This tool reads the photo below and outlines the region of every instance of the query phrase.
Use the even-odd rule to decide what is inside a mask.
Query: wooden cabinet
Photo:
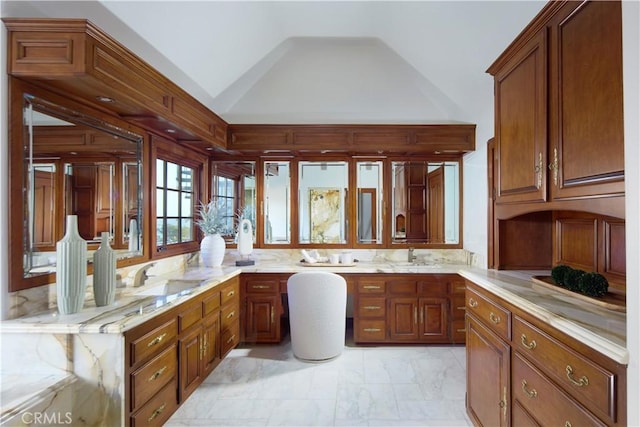
[[[462,304],[456,310],[462,314],[462,323],[464,318],[463,296],[459,297],[460,289],[455,290],[457,296],[453,297],[456,282],[461,289],[459,275],[423,275],[411,274],[389,275],[361,275],[356,278],[356,289],[354,313],[354,339],[356,343],[395,342],[418,343],[464,343],[464,333],[457,332],[455,328],[464,329],[460,322],[460,314],[454,314],[453,308],[455,298],[457,304]],[[457,323],[453,325],[454,318]]]
[[[221,305],[220,312],[220,331],[221,358],[227,355],[230,350],[236,347],[240,341],[240,298],[239,279],[236,277],[220,288],[220,301]]]
[[[280,319],[282,311],[281,294],[281,283],[286,287],[286,281],[289,275],[277,274],[263,274],[253,275],[243,275],[242,283],[243,295],[243,341],[254,343],[279,343],[281,339],[281,323]]]
[[[626,367],[617,363],[503,300],[467,280],[466,306],[467,350],[467,412],[476,426],[510,425],[621,426],[626,424]]]
[[[622,57],[621,2],[586,1],[582,2],[550,2],[488,70],[495,80],[495,138],[497,147],[496,204],[554,202],[581,199],[586,203],[581,210],[595,202],[586,198],[619,196],[624,194],[624,167],[622,105]],[[615,206],[600,207],[614,215]],[[532,206],[531,210],[541,210],[540,206]]]

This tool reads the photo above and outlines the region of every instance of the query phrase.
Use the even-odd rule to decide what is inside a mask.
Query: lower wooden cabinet
[[[528,426],[560,425],[565,426],[626,426],[626,367],[589,348],[580,342],[487,291],[487,290],[467,280],[466,304],[467,398],[467,411],[475,426],[495,426],[499,425]]]
[[[242,276],[243,303],[242,324],[242,341],[252,343],[279,343],[281,339],[281,315],[283,311],[281,295],[281,287],[286,290],[286,282],[290,274],[268,274],[248,274]]]

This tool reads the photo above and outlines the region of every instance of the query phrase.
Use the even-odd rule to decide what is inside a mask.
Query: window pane
[[[194,176],[193,169],[185,167],[182,167],[182,187],[181,187],[183,191],[192,191],[193,177]]]
[[[164,187],[164,167],[165,163],[162,159],[157,159],[156,162],[156,185],[159,187]]]
[[[165,238],[166,234],[165,229],[165,222],[164,218],[158,218],[156,222],[156,232],[157,246],[164,246],[166,243]]]
[[[173,163],[167,161],[167,178],[166,187],[172,189],[179,189],[179,183],[180,183],[179,179],[180,167]]]
[[[180,238],[179,219],[169,218],[166,220],[167,228],[166,232],[167,236],[167,241],[166,239],[167,244],[174,244],[180,242]]]
[[[181,235],[181,239],[183,242],[188,241],[192,241],[193,239],[193,222],[194,221],[189,218],[183,218],[182,220]]]
[[[162,189],[157,189],[156,192],[156,216],[159,218],[165,217],[164,204],[164,190]]]
[[[179,198],[180,192],[176,191],[167,190],[167,195],[166,193],[167,201],[167,208],[166,217],[175,217],[179,216]]]
[[[184,217],[192,217],[192,200],[193,198],[191,193],[187,193],[183,192],[181,194],[181,205],[182,209],[181,216]]]

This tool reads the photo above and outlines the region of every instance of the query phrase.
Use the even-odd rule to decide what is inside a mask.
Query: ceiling
[[[316,1],[112,1],[2,1],[2,15],[16,17],[78,17],[90,20],[194,96],[230,123],[418,123],[477,122],[492,106],[492,78],[484,71],[546,3],[541,1],[366,1],[344,2]]]

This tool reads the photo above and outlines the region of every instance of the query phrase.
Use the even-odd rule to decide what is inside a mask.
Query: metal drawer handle
[[[255,289],[267,289],[270,287],[267,285],[252,285],[252,288]]]
[[[382,288],[378,285],[366,285],[362,287],[365,289],[378,289]]]
[[[528,384],[527,384],[526,380],[522,380],[522,389],[524,393],[528,395],[529,398],[536,398],[537,396],[537,392],[535,389],[529,390],[527,388]]]
[[[163,404],[158,408],[156,409],[148,419],[147,421],[150,422],[152,421],[158,416],[162,413],[166,406],[167,405]]]
[[[564,425],[564,427],[572,427],[572,425],[570,421],[566,421]]]
[[[456,332],[463,333],[461,332],[466,332],[466,328],[462,328],[464,329],[457,329]]]
[[[235,295],[235,290],[232,290],[226,294],[228,295],[226,296],[231,297]]]
[[[581,378],[576,380],[573,375],[573,369],[570,365],[566,365],[566,374],[571,383],[579,387],[587,386],[589,384],[589,380],[586,376],[582,376]]]
[[[228,319],[233,317],[235,313],[235,311],[233,311],[229,313],[226,317]]]
[[[147,346],[150,347],[155,345],[159,343],[166,337],[167,333],[166,332],[158,336],[148,343]]]
[[[489,315],[489,319],[495,324],[499,324],[501,320],[500,316],[496,316],[492,311]]]
[[[378,328],[364,328],[363,331],[366,332],[379,332],[383,330],[379,328]]]
[[[154,381],[155,380],[165,372],[167,368],[166,364],[165,366],[164,366],[153,374],[153,375],[148,378],[148,382]]]
[[[521,344],[525,347],[531,350],[535,349],[537,345],[536,341],[534,340],[533,340],[529,343],[527,343],[527,338],[525,334],[522,334],[521,337]]]
[[[469,298],[469,306],[473,308],[476,308],[478,305],[477,301],[475,299],[471,298]]]
[[[379,306],[364,306],[363,308],[367,310],[378,310],[382,308]]]
[[[233,342],[233,341],[235,338],[235,334],[231,336],[226,342],[228,344],[232,342]]]

